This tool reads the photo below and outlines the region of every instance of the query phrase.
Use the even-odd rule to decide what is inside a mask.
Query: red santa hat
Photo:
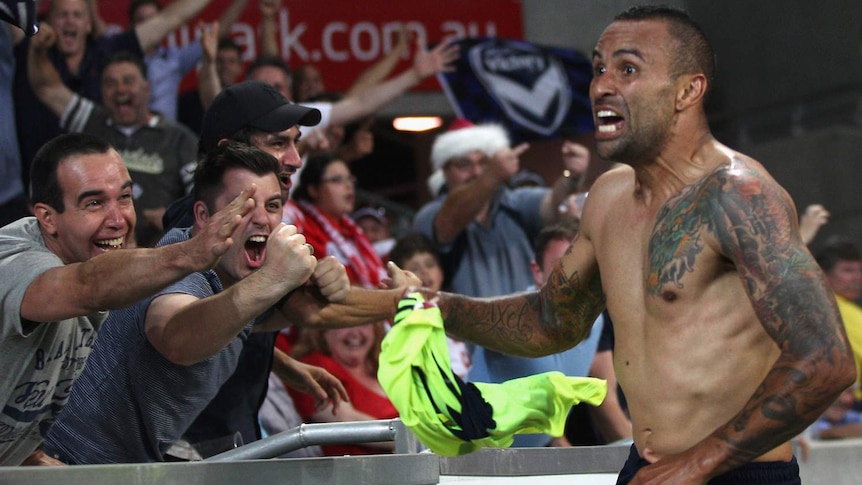
[[[451,159],[464,156],[474,151],[481,151],[490,156],[500,150],[510,146],[510,140],[502,125],[492,124],[476,125],[463,118],[457,118],[450,125],[448,131],[438,136],[433,144],[430,158],[434,171],[427,182],[433,196],[437,195],[445,180],[442,173],[443,166]]]

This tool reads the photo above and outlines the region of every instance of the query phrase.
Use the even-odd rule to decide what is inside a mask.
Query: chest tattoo
[[[702,197],[704,191],[703,183],[685,189],[682,193],[669,200],[659,212],[649,243],[649,256],[647,278],[647,292],[653,296],[659,296],[664,286],[669,283],[679,289],[683,288],[682,279],[685,274],[694,270],[695,261],[704,248],[702,237],[704,230],[709,224],[710,219],[707,215],[706,204]],[[708,178],[704,184],[710,183]]]

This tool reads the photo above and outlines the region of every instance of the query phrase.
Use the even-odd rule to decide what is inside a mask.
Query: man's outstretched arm
[[[211,268],[233,243],[231,235],[242,218],[254,206],[254,201],[249,198],[254,188],[243,192],[229,205],[213,216],[205,228],[188,241],[153,249],[127,249],[107,252],[84,262],[68,264],[50,269],[33,280],[25,292],[21,308],[21,318],[32,322],[52,322],[93,313],[97,311],[122,308],[151,295],[160,289],[193,272]],[[50,295],[50,304],[46,306],[46,295]]]
[[[366,88],[359,94],[340,100],[333,105],[330,123],[335,124],[346,124],[372,114],[388,103],[394,100],[427,78],[440,72],[446,72],[453,69],[451,63],[459,57],[458,48],[449,41],[442,42],[430,51],[426,51],[420,39],[416,39],[416,49],[413,66],[400,74],[386,81]]]
[[[437,297],[446,330],[457,337],[494,350],[516,356],[535,357],[556,353],[571,348],[587,336],[596,318],[606,307],[600,279],[591,244],[582,232],[555,267],[541,290],[494,298],[473,298],[447,293],[439,293]]]

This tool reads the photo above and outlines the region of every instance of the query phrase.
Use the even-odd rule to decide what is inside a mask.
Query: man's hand
[[[576,179],[584,174],[588,170],[590,161],[590,153],[587,147],[567,140],[564,140],[562,147],[562,158],[565,169],[569,170],[572,178]]]
[[[519,156],[526,151],[529,147],[528,143],[523,143],[513,148],[505,148],[498,151],[489,159],[486,170],[490,172],[498,181],[502,183],[507,181],[518,172],[520,167]]]
[[[387,275],[389,276],[382,279],[379,286],[380,289],[390,289],[414,287],[419,287],[423,286],[423,282],[413,273],[409,271],[403,270],[390,260],[386,265]]]
[[[198,26],[200,30],[200,41],[202,49],[202,53],[203,59],[207,62],[215,62],[219,38],[220,27],[218,21],[210,23],[201,22]]]
[[[322,296],[330,302],[335,303],[343,301],[347,296],[351,286],[345,269],[342,263],[333,256],[327,256],[317,262],[317,265],[312,276],[312,281],[318,288]]]
[[[821,204],[813,204],[806,207],[805,211],[800,218],[799,228],[802,239],[806,244],[810,244],[813,240],[821,227],[827,223],[829,218],[830,214]]]
[[[283,1],[279,0],[260,0],[259,5],[259,9],[261,18],[274,18],[281,7]]]
[[[452,44],[452,39],[446,39],[430,51],[426,51],[422,42],[417,35],[413,67],[414,71],[419,78],[421,80],[441,72],[450,72],[455,69],[452,63],[460,57],[459,46]]]
[[[284,294],[306,283],[312,275],[317,265],[317,260],[313,255],[303,235],[298,233],[296,226],[280,223],[278,227],[270,233],[266,243],[266,256],[263,265],[258,271],[258,277],[265,278],[266,284],[274,289],[278,288],[280,294]]]
[[[253,186],[243,191],[227,206],[213,215],[204,226],[198,229],[195,234],[186,244],[191,248],[187,253],[191,259],[195,271],[212,268],[223,254],[230,248],[234,241],[231,236],[238,225],[254,206],[255,202],[251,197],[257,188]]]
[[[708,477],[703,477],[700,471],[697,467],[696,461],[682,454],[667,456],[639,470],[629,485],[704,485],[708,482]]]
[[[32,52],[44,53],[57,42],[57,36],[56,32],[52,26],[46,22],[41,22],[38,35],[32,36],[30,42],[30,48]]]
[[[287,370],[280,372],[279,376],[286,386],[296,390],[304,392],[316,398],[315,406],[320,407],[330,403],[335,414],[341,401],[349,402],[347,391],[339,380],[323,368],[306,364],[286,356],[283,363]]]
[[[41,450],[36,450],[26,459],[20,464],[23,466],[65,466],[65,464],[54,458],[46,454]]]

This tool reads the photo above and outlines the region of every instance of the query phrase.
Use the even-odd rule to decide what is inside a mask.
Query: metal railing
[[[336,423],[325,423],[303,424],[297,427],[219,454],[206,459],[203,461],[232,461],[256,459],[276,458],[286,453],[310,446],[336,444],[357,444],[390,441],[394,441],[396,454],[415,453],[421,451],[421,444],[400,420],[400,419]]]

